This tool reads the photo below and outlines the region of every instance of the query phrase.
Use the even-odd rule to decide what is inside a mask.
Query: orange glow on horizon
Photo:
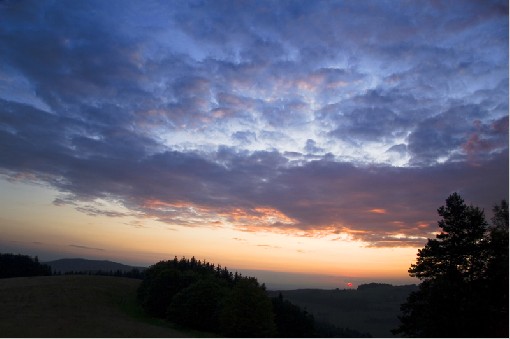
[[[149,266],[161,260],[168,260],[176,256],[194,257],[235,269],[248,269],[309,274],[323,274],[332,276],[397,278],[407,279],[407,270],[415,257],[417,248],[407,247],[373,248],[356,235],[370,236],[369,232],[350,228],[339,224],[321,225],[301,225],[280,210],[265,206],[218,211],[207,206],[199,206],[182,201],[168,202],[155,199],[144,201],[142,213],[126,213],[113,216],[106,214],[85,214],[67,204],[47,204],[59,195],[45,188],[17,183],[4,182],[2,187],[13,194],[23,194],[23,199],[39,207],[27,209],[29,205],[18,204],[4,199],[4,220],[17,220],[4,226],[4,242],[17,243],[20,249],[31,247],[33,253],[43,257],[43,252],[55,252],[60,258],[79,257],[118,261],[123,263]],[[210,226],[214,221],[222,223],[221,231]],[[174,222],[170,217],[175,214],[183,214],[183,221],[177,217]],[[158,218],[169,214],[169,220]]]

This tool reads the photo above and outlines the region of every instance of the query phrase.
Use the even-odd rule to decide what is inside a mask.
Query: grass
[[[141,280],[116,277],[98,276],[51,276],[49,277],[37,277],[0,279],[0,336],[5,337],[200,337],[209,335],[203,333],[186,331],[174,328],[166,321],[146,317],[136,303],[136,290]]]

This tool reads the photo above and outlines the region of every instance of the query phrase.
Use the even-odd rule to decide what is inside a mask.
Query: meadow
[[[136,291],[141,281],[136,279],[105,276],[71,275],[62,276],[46,276],[0,279],[0,332],[2,337],[192,337],[209,336],[206,334],[175,329],[167,322],[145,316],[136,303]]]

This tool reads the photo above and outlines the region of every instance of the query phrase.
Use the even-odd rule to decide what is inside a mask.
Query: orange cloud
[[[376,208],[369,210],[369,212],[377,214],[386,214],[388,213],[386,209],[379,208]]]
[[[257,208],[250,209],[236,208],[220,213],[221,216],[231,221],[235,224],[243,226],[270,226],[279,224],[288,225],[292,225],[297,223],[297,220],[291,218],[275,208],[269,207],[255,207]]]
[[[147,199],[143,204],[147,216],[156,218],[162,221],[172,221],[177,224],[191,226],[232,224],[233,227],[248,231],[269,231],[273,230],[274,226],[280,226],[286,228],[299,223],[296,219],[292,218],[275,208],[263,206],[252,208],[218,208],[200,205],[184,201],[168,202],[156,199]]]

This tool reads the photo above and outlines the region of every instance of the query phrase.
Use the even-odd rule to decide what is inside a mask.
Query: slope
[[[143,316],[136,304],[136,290],[141,280],[115,277],[97,276],[46,276],[40,277],[0,279],[0,332],[2,337],[186,337],[190,334],[176,330],[163,323],[156,323],[152,320]]]

